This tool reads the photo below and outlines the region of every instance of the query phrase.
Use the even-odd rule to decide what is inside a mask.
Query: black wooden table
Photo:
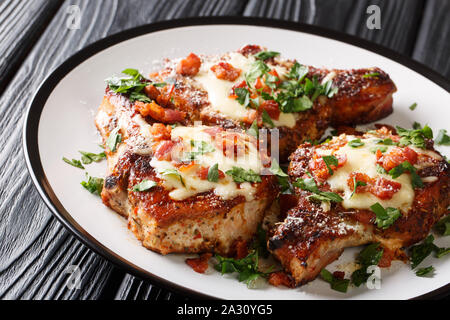
[[[361,37],[382,45],[422,62],[448,78],[450,77],[450,0],[284,0],[280,1],[252,0],[86,0],[1,0],[0,5],[0,112],[0,292],[1,299],[184,299],[184,297],[159,288],[126,273],[87,248],[76,239],[55,219],[37,193],[26,169],[21,143],[24,111],[41,82],[62,62],[77,51],[97,40],[126,29],[156,21],[195,16],[255,16],[302,22],[337,30]],[[381,8],[381,29],[368,29],[366,23],[369,14],[365,11],[373,3]],[[71,265],[78,265],[81,271],[81,289],[69,289],[66,283],[68,277],[67,268]],[[67,27],[74,24],[72,4],[78,6],[81,14],[80,29],[72,29]]]

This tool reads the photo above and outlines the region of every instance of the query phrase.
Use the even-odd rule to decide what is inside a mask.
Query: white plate
[[[382,122],[410,127],[413,122],[427,123],[435,130],[443,128],[449,130],[450,107],[449,82],[420,65],[387,50],[348,36],[308,26],[257,19],[219,19],[215,18],[165,22],[138,28],[118,34],[90,46],[65,62],[45,81],[36,95],[28,113],[24,133],[25,152],[31,175],[42,197],[61,222],[89,246],[128,271],[179,291],[228,299],[323,299],[332,298],[349,299],[405,299],[417,297],[432,292],[443,293],[450,282],[450,259],[427,258],[422,266],[434,265],[437,274],[432,278],[418,278],[408,265],[398,262],[389,269],[382,269],[381,289],[351,288],[347,294],[335,292],[321,279],[296,289],[286,289],[267,286],[251,291],[233,275],[222,276],[214,270],[205,275],[196,273],[184,263],[185,255],[163,256],[143,248],[127,228],[126,221],[101,203],[98,197],[92,195],[80,186],[85,172],[62,162],[61,157],[79,158],[78,150],[100,151],[97,144],[100,140],[94,125],[94,115],[103,95],[105,87],[104,79],[128,67],[139,68],[145,75],[159,66],[155,62],[165,57],[181,57],[191,52],[211,54],[235,50],[245,44],[258,44],[280,52],[287,58],[297,58],[302,64],[335,68],[353,68],[377,66],[389,73],[399,90],[394,97],[394,113]],[[87,171],[93,176],[105,176],[105,162],[86,166]],[[358,249],[348,249],[334,265],[352,261]],[[450,237],[437,239],[439,246],[450,247]],[[419,106],[411,112],[408,107],[415,101]],[[440,148],[444,154],[450,155],[449,148]],[[388,55],[400,63],[374,52]]]

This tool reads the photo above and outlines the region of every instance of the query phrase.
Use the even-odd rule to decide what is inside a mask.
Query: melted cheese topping
[[[204,60],[199,72],[194,78],[208,94],[208,95],[212,110],[222,114],[229,118],[236,120],[242,120],[247,114],[248,110],[235,99],[229,97],[232,87],[237,83],[239,83],[245,80],[245,73],[250,70],[251,65],[256,59],[252,56],[246,57],[240,53],[232,52],[226,61],[234,67],[240,69],[241,71],[240,77],[233,82],[226,80],[218,79],[215,74],[211,69],[211,67],[219,62],[218,60]],[[275,126],[284,126],[292,128],[296,123],[296,116],[292,113],[280,113],[280,116],[278,120],[273,120]],[[287,71],[284,67],[269,65],[276,70],[280,76],[287,73]]]
[[[370,209],[370,206],[378,202],[384,207],[390,207],[397,208],[406,213],[411,207],[414,197],[414,190],[412,186],[410,174],[404,173],[394,180],[390,175],[377,172],[376,161],[376,155],[370,150],[379,147],[388,147],[385,153],[389,153],[393,146],[386,146],[377,144],[378,138],[372,138],[360,139],[365,145],[355,148],[351,147],[347,144],[336,151],[333,155],[346,155],[347,161],[344,166],[335,170],[333,175],[326,181],[330,186],[333,191],[344,191],[342,206],[347,209]],[[392,199],[383,200],[368,192],[362,193],[356,193],[351,197],[352,191],[348,185],[349,174],[355,172],[367,174],[370,178],[382,177],[386,179],[395,181],[401,184],[401,189],[393,195]],[[331,149],[317,149],[317,154],[322,155],[331,155]],[[347,142],[357,138],[353,136],[347,136]]]
[[[182,139],[184,147],[189,150],[191,140],[198,141],[203,141],[214,148],[214,150],[198,156],[195,161],[195,165],[186,170],[178,170],[184,183],[182,183],[179,176],[173,175],[166,175],[159,173],[166,169],[177,170],[173,163],[168,161],[158,160],[154,157],[149,164],[155,168],[159,178],[163,180],[163,186],[170,191],[169,196],[175,200],[182,200],[200,193],[212,190],[216,195],[225,200],[234,198],[238,196],[245,196],[247,201],[253,200],[255,195],[256,187],[247,182],[237,185],[230,176],[226,175],[216,183],[201,179],[197,174],[199,166],[210,167],[217,163],[218,169],[224,172],[233,168],[233,166],[240,167],[246,170],[251,169],[258,173],[262,170],[262,165],[257,148],[250,141],[245,141],[248,152],[240,157],[232,158],[225,156],[222,149],[217,148],[213,137],[202,130],[210,127],[202,126],[196,127],[177,127],[173,129],[171,134],[172,140]]]

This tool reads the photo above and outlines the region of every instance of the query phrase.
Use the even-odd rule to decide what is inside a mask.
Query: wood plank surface
[[[427,0],[423,16],[419,30],[413,53],[413,58],[425,64],[444,76],[448,79],[450,78],[450,1],[446,0]]]
[[[80,243],[52,216],[37,193],[26,170],[21,148],[21,131],[24,110],[41,82],[47,75],[72,54],[91,43],[108,35],[133,27],[156,21],[192,16],[237,15],[266,17],[314,24],[355,35],[383,45],[425,63],[448,77],[450,70],[449,54],[450,50],[450,8],[448,0],[408,0],[398,1],[376,0],[338,0],[334,1],[318,0],[279,0],[275,1],[263,0],[173,0],[167,1],[145,0],[75,0],[58,2],[6,0],[0,3],[0,47],[4,50],[0,59],[0,88],[4,88],[0,101],[0,143],[2,150],[0,157],[0,232],[2,243],[0,247],[0,299],[127,299],[134,300],[183,299],[184,297],[156,287],[150,283],[124,273]],[[366,9],[371,4],[379,5],[381,12],[381,30],[369,30],[366,26]],[[81,272],[81,287],[77,290],[68,288],[66,284],[69,274],[65,272],[71,264],[78,266]],[[74,30],[67,29],[68,8],[71,4],[79,6],[81,14],[80,29]],[[24,3],[33,3],[25,10]]]

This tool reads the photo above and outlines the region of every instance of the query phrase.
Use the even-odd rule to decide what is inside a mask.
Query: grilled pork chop
[[[269,249],[293,277],[297,285],[313,280],[324,267],[338,258],[345,248],[375,242],[379,242],[384,249],[383,266],[389,266],[390,260],[405,257],[402,249],[422,240],[426,237],[433,225],[443,216],[449,213],[447,208],[450,204],[450,166],[440,154],[433,149],[431,141],[419,134],[420,138],[408,139],[408,132],[402,131],[402,138],[383,127],[375,132],[367,133],[360,137],[343,134],[322,145],[314,146],[308,143],[300,146],[291,157],[289,175],[296,188],[298,199],[297,205],[289,211],[284,221],[273,229],[273,233],[268,243]],[[390,216],[384,218],[375,214],[376,207],[387,210]]]
[[[260,175],[265,166],[270,166],[270,162],[263,163],[262,156],[258,151],[256,138],[239,131],[229,132],[219,127],[197,126],[192,127],[167,125],[146,120],[141,114],[135,111],[134,106],[126,97],[108,91],[98,111],[96,124],[107,146],[105,151],[108,158],[108,172],[101,195],[104,203],[128,219],[130,228],[145,247],[163,254],[174,252],[215,252],[225,255],[232,254],[237,241],[247,241],[252,237],[263,218],[265,209],[270,205],[278,193],[274,175]],[[111,146],[115,134],[121,135],[116,145]]]
[[[280,59],[274,52],[264,51],[260,46],[248,45],[235,52],[227,53],[221,56],[198,56],[192,53],[184,59],[167,60],[164,70],[150,75],[151,82],[167,84],[158,88],[149,86],[146,93],[162,107],[179,110],[184,113],[183,123],[201,121],[207,125],[217,125],[227,128],[249,128],[255,121],[258,127],[275,128],[279,129],[279,149],[281,162],[285,162],[298,145],[308,140],[314,141],[320,139],[328,125],[336,126],[371,122],[386,116],[392,112],[392,95],[397,89],[387,74],[378,68],[351,70],[329,70],[303,66],[295,61]],[[159,121],[165,121],[154,112],[153,117]]]

